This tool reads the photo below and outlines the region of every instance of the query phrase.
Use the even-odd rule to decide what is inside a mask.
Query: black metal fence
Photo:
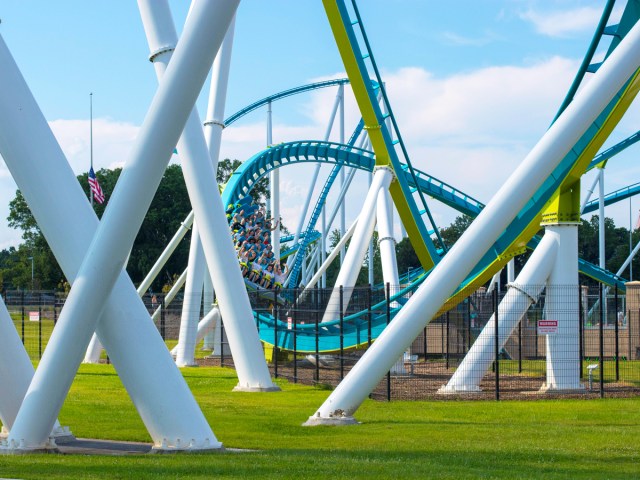
[[[634,303],[613,289],[571,286],[548,288],[528,285],[511,287],[505,292],[479,290],[471,296],[450,301],[446,311],[431,320],[408,347],[370,396],[375,399],[528,398],[563,395],[600,396],[637,395],[640,391],[640,300]],[[274,376],[329,389],[340,382],[411,295],[399,287],[387,286],[382,288],[337,289],[332,298],[332,289],[288,290],[258,290],[249,294],[256,324],[264,341],[265,354]],[[34,359],[40,358],[65,300],[64,296],[48,292],[5,292],[5,302],[29,355]],[[160,294],[143,298],[169,348],[177,344],[184,298],[178,297],[170,303]],[[210,334],[197,348],[198,364],[234,367],[222,321],[216,336]],[[205,305],[201,304],[199,315],[204,315]]]

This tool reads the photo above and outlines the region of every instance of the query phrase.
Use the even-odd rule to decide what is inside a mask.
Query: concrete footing
[[[337,416],[329,417],[311,416],[302,426],[320,426],[324,425],[329,426],[337,426],[356,425],[360,423],[352,416]]]

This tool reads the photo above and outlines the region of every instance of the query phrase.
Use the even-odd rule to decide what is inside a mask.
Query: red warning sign
[[[538,320],[537,330],[539,335],[553,335],[557,334],[558,330],[558,320]]]

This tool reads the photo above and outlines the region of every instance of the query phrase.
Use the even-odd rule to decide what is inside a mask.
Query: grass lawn
[[[182,370],[219,440],[227,447],[258,450],[254,452],[214,454],[129,456],[125,457],[44,455],[0,456],[0,477],[9,478],[308,478],[571,478],[640,478],[640,399],[575,400],[446,402],[365,402],[355,415],[363,424],[357,426],[308,428],[300,426],[328,395],[327,391],[280,382],[281,393],[231,393],[236,381],[234,370],[202,367]],[[63,425],[68,425],[77,437],[149,441],[146,431],[110,365],[82,365],[60,416]]]

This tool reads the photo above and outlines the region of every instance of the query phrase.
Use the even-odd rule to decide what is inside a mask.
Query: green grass
[[[546,360],[542,359],[538,360],[522,360],[522,372],[518,373],[518,360],[500,360],[500,372],[505,375],[516,375],[542,377],[546,375]],[[620,380],[628,385],[635,386],[640,386],[640,361],[636,360],[619,359],[619,372]],[[615,369],[616,365],[615,360],[608,358],[604,360],[604,382],[615,382]],[[583,379],[586,379],[588,374],[587,367],[589,365],[599,363],[598,358],[594,358],[583,361]],[[594,381],[599,381],[600,370],[596,369],[593,374]]]
[[[319,478],[572,478],[640,478],[640,399],[564,400],[485,402],[365,402],[356,414],[362,425],[347,427],[324,427],[308,428],[300,426],[328,395],[327,391],[280,382],[281,393],[231,393],[237,379],[233,370],[201,367],[182,371],[219,440],[227,447],[253,449],[257,452],[189,455],[156,455],[121,457],[95,457],[48,455],[0,456],[0,477],[19,478]],[[146,431],[110,365],[82,365],[60,416],[63,425],[69,425],[76,436],[83,437],[149,441]]]

